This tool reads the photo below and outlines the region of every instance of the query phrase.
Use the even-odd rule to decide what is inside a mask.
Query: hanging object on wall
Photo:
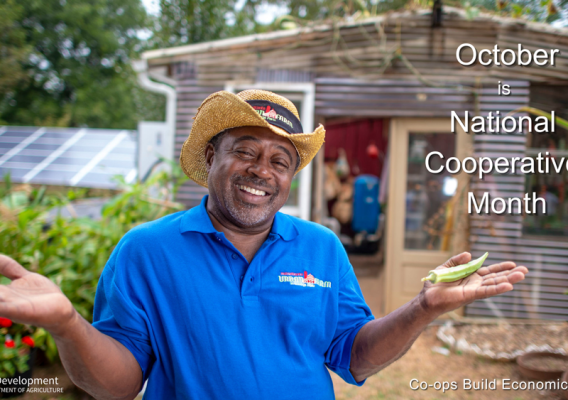
[[[325,199],[329,201],[335,199],[341,190],[341,183],[339,179],[336,174],[334,165],[330,163],[326,163],[325,168],[324,193]]]
[[[373,141],[372,143],[367,146],[366,151],[367,155],[371,158],[373,159],[377,159],[379,154],[379,152],[378,148]]]
[[[336,173],[338,177],[343,178],[349,176],[350,172],[350,167],[347,158],[345,150],[343,148],[339,148],[338,150],[339,156],[336,161],[335,166]]]
[[[352,174],[353,176],[357,176],[360,175],[361,171],[358,164],[358,163],[356,159],[351,169]]]

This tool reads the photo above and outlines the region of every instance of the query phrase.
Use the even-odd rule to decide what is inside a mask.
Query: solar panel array
[[[137,143],[137,131],[79,128],[23,127],[11,126],[0,126],[0,180],[6,173],[10,173],[13,182],[99,188],[116,188],[117,184],[112,178],[116,175],[124,175],[127,182],[132,183],[137,177],[136,163]]]

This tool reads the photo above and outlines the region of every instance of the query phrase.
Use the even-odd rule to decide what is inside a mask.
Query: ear
[[[210,143],[209,142],[206,146],[205,151],[206,169],[209,174],[214,158],[215,150],[214,146]]]

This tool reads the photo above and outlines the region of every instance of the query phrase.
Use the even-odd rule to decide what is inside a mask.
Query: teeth
[[[266,192],[265,191],[257,190],[253,188],[248,187],[243,185],[239,185],[239,189],[243,190],[252,194],[260,196],[265,196],[266,194]]]

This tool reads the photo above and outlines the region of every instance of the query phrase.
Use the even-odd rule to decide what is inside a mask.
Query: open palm
[[[428,281],[425,283],[423,291],[423,298],[427,307],[437,310],[442,313],[447,312],[468,304],[476,300],[483,299],[507,292],[513,289],[513,284],[523,280],[528,271],[527,267],[521,266],[517,266],[514,262],[509,261],[482,267],[475,273],[463,279],[454,282],[434,284]],[[441,269],[448,268],[467,263],[471,260],[471,253],[464,252],[451,258],[436,270]]]
[[[28,324],[45,328],[49,330],[57,330],[58,326],[72,318],[74,314],[72,304],[55,284],[46,277],[28,271],[10,257],[0,255],[0,274],[13,281],[8,285],[0,285],[0,316],[10,319],[18,323]]]

